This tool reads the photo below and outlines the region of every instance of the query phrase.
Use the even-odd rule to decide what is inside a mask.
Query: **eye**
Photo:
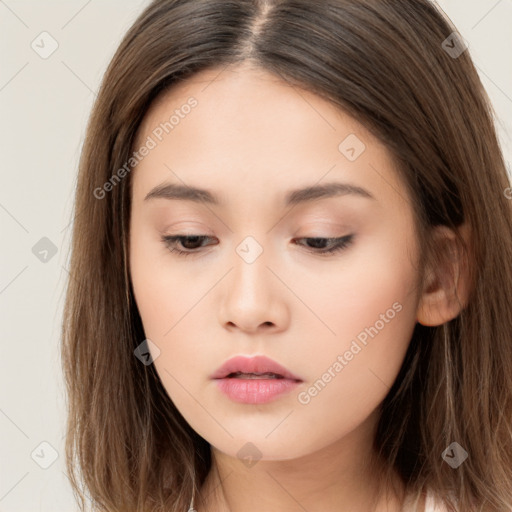
[[[318,250],[313,250],[314,253],[327,256],[341,251],[345,249],[350,246],[353,242],[354,235],[352,234],[341,237],[333,238],[312,237],[297,239],[308,241],[313,244],[313,249],[320,249]],[[330,244],[325,249],[325,243]]]
[[[212,238],[206,235],[164,235],[161,239],[165,246],[172,252],[182,256],[186,256],[198,253],[197,249],[201,247],[203,241]],[[331,255],[341,251],[350,246],[353,242],[354,234],[336,238],[309,237],[305,237],[297,239],[307,241],[314,246],[308,248],[309,251],[320,255]],[[184,249],[178,247],[179,243]],[[324,247],[327,242],[327,248]]]
[[[201,242],[202,240],[211,238],[205,235],[174,235],[170,236],[166,235],[167,236],[162,236],[162,240],[165,246],[172,252],[185,256],[196,253],[198,242]],[[187,250],[183,250],[177,247],[178,243],[182,245]],[[199,248],[201,245],[199,243]]]

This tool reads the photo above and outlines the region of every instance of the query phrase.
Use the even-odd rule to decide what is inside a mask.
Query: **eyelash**
[[[353,242],[354,235],[352,234],[337,238],[313,237],[304,237],[298,240],[314,240],[318,241],[325,240],[334,244],[330,249],[315,250],[310,248],[308,252],[326,257],[331,256],[348,248]],[[161,239],[165,246],[173,253],[175,253],[179,256],[188,256],[200,252],[196,250],[189,250],[185,251],[176,248],[176,244],[186,239],[204,239],[211,238],[206,235],[164,235]]]

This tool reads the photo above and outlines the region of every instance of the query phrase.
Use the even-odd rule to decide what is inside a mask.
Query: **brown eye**
[[[162,241],[170,251],[177,254],[186,256],[192,254],[198,253],[203,244],[202,242],[212,238],[206,235],[167,235],[162,237]],[[343,237],[335,238],[313,237],[304,237],[297,240],[302,240],[307,241],[307,247],[310,252],[321,255],[330,255],[343,250],[352,244],[354,235],[351,234]]]
[[[349,246],[353,241],[353,234],[342,237],[336,238],[311,237],[305,238],[305,237],[298,240],[304,240],[308,241],[308,245],[312,245],[312,252],[323,255],[327,255],[335,253],[341,251]],[[327,244],[327,248],[325,247]]]
[[[188,255],[199,251],[196,250],[201,247],[204,240],[209,238],[211,238],[205,235],[175,235],[171,236],[163,236],[162,239],[163,243],[169,248],[171,252],[175,252],[179,255]],[[177,245],[180,244],[182,248]]]

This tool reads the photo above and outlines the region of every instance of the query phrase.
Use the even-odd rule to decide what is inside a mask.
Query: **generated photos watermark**
[[[133,152],[131,157],[108,180],[100,187],[94,189],[93,194],[96,199],[102,199],[134,168],[149,154],[151,150],[157,147],[158,143],[162,141],[165,135],[169,134],[199,103],[194,97],[190,97],[180,108],[175,110],[168,120],[159,124],[146,139],[146,140],[138,150]]]
[[[336,359],[326,370],[319,379],[316,380],[313,385],[306,390],[299,393],[297,397],[300,404],[305,405],[309,404],[313,398],[317,396],[354,358],[358,354],[367,346],[369,336],[372,340],[404,307],[396,301],[385,313],[381,313],[379,319],[372,326],[367,327],[356,336],[356,339],[352,340],[350,347],[342,355],[338,355]]]

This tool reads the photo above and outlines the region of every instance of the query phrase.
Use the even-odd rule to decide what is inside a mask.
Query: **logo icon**
[[[460,34],[456,32],[452,32],[442,43],[442,47],[447,54],[454,59],[458,58],[463,52],[467,50],[468,46],[467,42],[464,40]]]
[[[246,263],[251,264],[263,253],[263,249],[253,236],[248,236],[237,246],[236,251],[237,253]]]
[[[249,468],[253,467],[257,462],[261,459],[262,455],[261,451],[251,442],[247,442],[237,453],[237,457]]]
[[[47,59],[56,51],[59,46],[58,42],[47,32],[43,30],[31,43],[31,48],[43,59]]]
[[[43,469],[47,469],[58,459],[58,453],[49,442],[43,441],[33,450],[31,454],[31,458]]]
[[[135,356],[146,366],[148,366],[154,362],[160,355],[161,352],[158,346],[149,339],[145,339],[134,351]]]
[[[49,238],[43,236],[32,248],[32,252],[42,263],[46,263],[51,260],[57,252],[57,248]]]
[[[457,442],[453,442],[446,448],[442,454],[442,458],[454,469],[460,466],[467,458],[468,454],[461,445],[460,446]]]
[[[364,143],[354,134],[350,134],[339,144],[338,149],[349,161],[353,162],[365,151],[366,147]]]

